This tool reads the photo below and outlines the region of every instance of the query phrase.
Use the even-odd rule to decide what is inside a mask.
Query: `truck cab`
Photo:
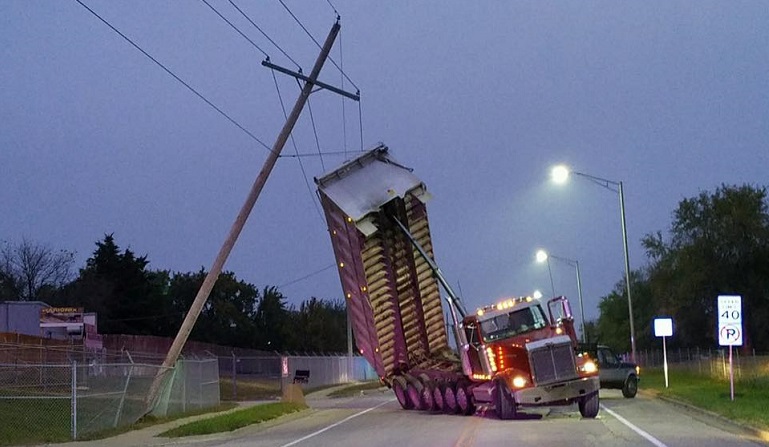
[[[499,303],[479,309],[476,313],[465,318],[463,324],[468,342],[464,349],[470,370],[465,373],[480,384],[474,390],[474,396],[478,402],[486,402],[494,406],[499,417],[503,419],[513,418],[519,406],[535,406],[565,404],[578,401],[583,417],[594,417],[598,410],[598,388],[597,365],[589,355],[575,352],[576,340],[571,313],[567,300],[563,297],[554,298],[547,302],[547,313],[540,300],[528,296],[503,300]]]

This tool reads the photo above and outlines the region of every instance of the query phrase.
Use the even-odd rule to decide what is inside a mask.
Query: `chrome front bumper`
[[[524,405],[535,406],[569,402],[581,397],[588,396],[599,391],[600,384],[598,376],[584,378],[543,386],[529,388],[518,390],[513,393],[515,401],[518,405]]]

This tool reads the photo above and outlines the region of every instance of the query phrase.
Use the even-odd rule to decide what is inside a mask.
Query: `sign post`
[[[732,354],[733,346],[742,346],[743,342],[742,327],[741,295],[718,295],[718,324],[719,346],[729,346],[729,365],[730,387],[730,396],[732,401],[734,401],[733,360]]]
[[[656,318],[654,321],[655,336],[662,337],[663,341],[663,361],[665,382],[665,386],[667,389],[669,384],[668,379],[668,367],[666,351],[666,337],[671,336],[673,332],[672,325],[672,319],[668,318]]]

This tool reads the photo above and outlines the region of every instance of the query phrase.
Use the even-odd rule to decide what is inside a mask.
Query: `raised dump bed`
[[[394,222],[393,217],[402,223],[431,258],[433,253],[425,201],[430,197],[425,186],[411,171],[392,158],[384,145],[364,153],[335,170],[315,179],[326,218],[339,273],[350,314],[356,342],[361,353],[371,364],[382,379],[389,383],[391,377],[414,368],[441,367],[450,355],[438,284],[428,264]]]
[[[570,307],[565,297],[555,297],[545,303],[531,297],[509,297],[468,314],[435,263],[425,203],[429,197],[426,187],[411,171],[392,158],[385,146],[379,146],[316,180],[358,348],[386,384],[392,387],[400,405],[405,409],[440,411],[472,415],[478,405],[493,407],[501,419],[517,418],[519,407],[577,403],[582,417],[595,418],[599,409],[597,368],[588,354],[575,352],[576,338]],[[457,351],[449,349],[439,284],[447,294],[447,309],[451,315]]]

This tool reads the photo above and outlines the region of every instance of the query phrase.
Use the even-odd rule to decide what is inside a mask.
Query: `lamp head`
[[[564,165],[558,165],[553,167],[551,171],[551,177],[554,182],[558,184],[565,183],[568,179],[570,172],[569,168]]]
[[[535,255],[535,258],[537,262],[541,263],[547,261],[548,257],[547,251],[543,250],[538,250]]]

